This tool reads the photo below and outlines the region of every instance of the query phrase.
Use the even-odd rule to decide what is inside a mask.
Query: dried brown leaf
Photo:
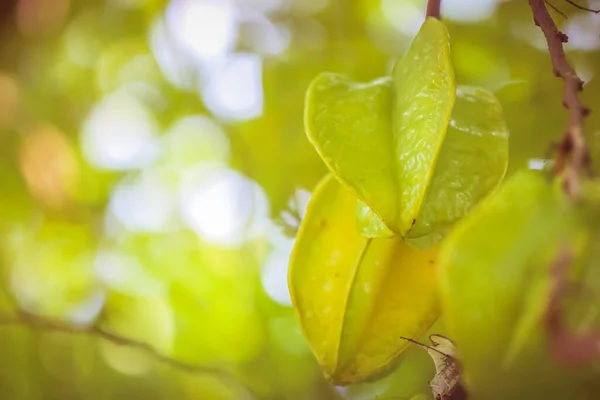
[[[426,350],[433,360],[436,369],[436,373],[434,377],[429,383],[433,395],[436,400],[459,400],[466,399],[466,394],[460,382],[461,367],[456,354],[456,346],[448,337],[435,334],[428,336],[433,345],[426,345],[412,339],[404,338]]]

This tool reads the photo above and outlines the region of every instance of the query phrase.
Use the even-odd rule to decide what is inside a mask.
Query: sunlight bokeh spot
[[[271,299],[282,305],[288,306],[292,305],[287,283],[287,275],[290,252],[283,250],[277,250],[272,252],[271,252],[265,261],[262,273],[262,282],[264,289]]]
[[[262,115],[264,102],[263,95],[262,68],[262,59],[259,55],[247,53],[239,53],[231,56],[221,68],[213,70],[205,86],[201,87],[203,99],[210,111],[216,116],[228,120],[240,121],[255,118]]]
[[[89,297],[79,304],[78,304],[68,312],[68,319],[77,324],[87,324],[92,323],[95,318],[99,315],[104,305],[106,297],[106,291],[102,288],[97,288]]]
[[[276,221],[278,222],[271,221],[268,225],[266,231],[266,235],[268,239],[269,243],[274,249],[279,250],[288,251],[292,248],[294,244],[295,238],[288,234],[288,227],[284,225],[286,221]]]
[[[600,49],[600,19],[597,14],[584,12],[580,14],[569,17],[565,24],[564,30],[569,38],[569,48],[584,51],[594,51]]]
[[[280,23],[275,23],[265,16],[259,13],[248,14],[243,24],[240,24],[240,33],[239,42],[240,46],[245,46],[258,53],[270,55],[278,55],[284,52],[288,48],[291,43],[292,37],[292,30],[289,24]]]
[[[184,221],[202,238],[208,242],[226,246],[236,246],[263,233],[268,223],[269,207],[268,199],[260,186],[255,182],[235,171],[221,166],[208,164],[196,167],[185,174],[180,193],[181,211]]]
[[[203,58],[210,58],[221,57],[233,48],[237,35],[236,9],[232,1],[228,0],[171,0],[166,11],[166,17],[167,25],[174,38],[194,57]]]
[[[285,223],[289,225],[291,228],[298,229],[301,221],[304,217],[306,213],[306,209],[309,201],[312,195],[311,193],[301,188],[297,188],[291,197],[288,201],[287,205],[288,209],[282,212],[281,217]]]
[[[406,35],[414,35],[419,30],[424,18],[423,10],[420,4],[418,5],[409,2],[394,0],[381,0],[381,10],[386,21],[397,30]]]
[[[104,296],[100,286],[93,273],[93,256],[88,232],[75,225],[43,223],[35,233],[18,227],[13,230],[10,244],[6,248],[6,257],[11,260],[9,275],[10,287],[19,305],[27,312],[46,315],[57,318],[68,319],[72,318],[79,322],[89,321],[96,317],[102,307]],[[45,235],[57,235],[59,240],[44,240]]]
[[[162,145],[164,150],[162,160],[172,166],[183,167],[190,166],[202,161],[217,161],[228,162],[230,155],[230,146],[229,139],[219,124],[207,115],[190,115],[178,119],[168,127],[162,140]]]
[[[132,376],[142,376],[148,373],[157,362],[152,356],[141,350],[134,348],[120,346],[110,342],[98,342],[97,345],[104,360],[108,365],[121,374]]]
[[[544,159],[533,158],[528,160],[528,168],[534,170],[543,170],[545,167],[548,160]]]
[[[196,77],[197,65],[187,54],[171,35],[166,26],[164,18],[156,18],[150,29],[149,38],[152,51],[162,73],[169,83],[180,89],[193,91]]]
[[[140,261],[136,256],[113,250],[105,249],[100,249],[96,255],[94,262],[94,268],[96,273],[100,280],[110,288],[126,294],[137,296],[164,295],[166,291],[166,284],[150,275]]]
[[[492,16],[497,6],[501,0],[446,0],[442,2],[442,9],[441,11],[445,18],[456,21],[467,22],[474,22],[488,18]]]
[[[108,46],[102,53],[93,69],[96,75],[96,82],[101,92],[107,94],[111,93],[119,89],[124,85],[134,82],[143,82],[151,84],[157,87],[161,86],[163,81],[160,69],[152,53],[148,51],[147,44],[142,37],[128,38],[127,39]]]
[[[161,80],[160,74],[155,60],[150,53],[142,53],[137,55],[136,55],[123,64],[119,70],[117,76],[117,82],[123,85],[130,82],[145,82],[152,83],[156,86]]]
[[[133,177],[127,178],[118,184],[113,193],[109,206],[110,210],[124,226],[128,230],[132,232],[161,232],[173,226],[177,200],[173,190],[175,183],[169,181],[169,174],[165,171],[154,168],[145,170]]]
[[[156,158],[158,150],[156,141],[159,131],[159,127],[152,114],[141,104],[137,100],[122,92],[118,92],[102,100],[91,112],[84,124],[82,132],[82,142],[83,152],[88,161],[99,168],[111,170],[124,170],[141,167],[150,163]]]
[[[32,195],[39,201],[48,206],[56,208],[63,206],[71,199],[74,185],[78,174],[78,167],[74,150],[65,135],[54,126],[46,124],[33,127],[26,135],[22,143],[19,163],[22,174]]]
[[[155,84],[143,81],[134,81],[122,85],[120,91],[135,99],[145,106],[149,110],[156,113],[165,110],[168,106],[168,101],[161,90]]]

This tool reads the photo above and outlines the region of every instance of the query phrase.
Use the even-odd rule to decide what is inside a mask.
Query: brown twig
[[[578,9],[590,12],[596,13],[596,14],[600,13],[600,10],[596,10],[582,6],[578,4],[571,0],[565,0],[567,3],[573,6]]]
[[[452,357],[452,356],[441,351],[434,346],[427,345],[416,340],[406,337],[400,336],[400,339],[405,340],[424,349],[431,350],[438,353],[443,356],[448,357]]]
[[[432,17],[437,19],[441,19],[440,14],[441,4],[441,0],[428,0],[426,13],[426,17]]]
[[[583,133],[583,120],[590,110],[582,104],[578,96],[583,87],[583,83],[568,62],[563,49],[563,43],[568,42],[568,37],[557,28],[547,8],[544,0],[528,0],[533,13],[535,22],[541,29],[546,39],[554,72],[556,76],[564,79],[563,104],[569,111],[569,121],[558,149],[556,167],[557,173],[565,172],[565,189],[570,198],[576,201],[580,195],[580,177],[584,169],[588,167],[590,162],[589,153]]]
[[[41,331],[58,332],[70,334],[81,334],[93,336],[120,346],[124,346],[137,349],[149,355],[154,359],[158,361],[188,373],[210,375],[235,386],[246,392],[250,395],[249,391],[234,377],[225,371],[213,369],[209,367],[198,365],[188,363],[174,359],[163,354],[149,344],[108,331],[96,325],[91,324],[79,325],[51,319],[46,317],[37,316],[26,313],[22,311],[17,311],[13,314],[9,315],[0,316],[0,325],[9,326],[18,326]]]

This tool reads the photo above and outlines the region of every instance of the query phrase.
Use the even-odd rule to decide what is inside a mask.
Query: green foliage
[[[448,239],[442,253],[441,282],[449,334],[457,343],[471,391],[477,396],[495,396],[493,398],[520,397],[523,391],[532,390],[534,394],[547,396],[561,385],[560,375],[555,375],[546,388],[524,383],[542,374],[541,368],[550,368],[550,360],[531,359],[531,352],[524,352],[523,343],[530,342],[533,331],[537,331],[549,292],[549,268],[559,249],[560,242],[568,233],[569,219],[564,216],[546,177],[537,172],[526,171],[517,174],[504,184],[499,192],[458,226]],[[510,353],[517,342],[521,353],[516,357]],[[541,364],[533,371],[523,367]],[[535,290],[536,285],[541,285],[541,290]]]
[[[597,373],[596,369],[579,369],[557,364],[552,355],[554,344],[548,338],[544,322],[545,314],[556,272],[553,268],[565,246],[575,252],[579,261],[573,266],[571,284],[584,286],[588,295],[565,308],[579,329],[589,329],[595,319],[584,313],[575,314],[572,307],[588,310],[598,294],[596,283],[584,271],[591,271],[584,267],[591,259],[590,251],[595,247],[597,225],[589,211],[582,212],[574,208],[543,174],[531,171],[524,171],[516,174],[491,198],[461,223],[448,238],[440,255],[442,296],[449,335],[455,339],[459,348],[469,394],[477,398],[572,398],[580,399],[593,398],[593,380]]]

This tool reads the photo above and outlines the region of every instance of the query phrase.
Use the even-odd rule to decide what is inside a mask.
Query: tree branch
[[[581,192],[581,178],[584,172],[589,172],[590,156],[583,133],[583,121],[589,111],[578,98],[583,88],[583,83],[566,59],[562,43],[568,43],[568,37],[558,29],[546,7],[547,0],[529,0],[535,23],[540,27],[547,41],[550,57],[555,75],[563,79],[564,85],[562,103],[568,110],[569,117],[567,126],[557,150],[556,167],[556,174],[564,173],[564,188],[569,198],[574,202],[580,200]],[[552,285],[544,320],[551,352],[560,363],[575,365],[588,362],[600,355],[600,332],[590,332],[579,335],[571,334],[564,324],[561,305],[569,285],[568,272],[574,257],[571,250],[567,244],[563,244],[551,268]],[[565,1],[571,5],[587,11],[598,12],[578,5],[570,0]]]
[[[583,133],[583,120],[590,110],[582,104],[578,96],[583,87],[583,83],[568,62],[563,49],[563,43],[568,42],[568,37],[558,29],[548,11],[544,0],[528,0],[533,13],[535,22],[542,30],[547,42],[554,73],[564,81],[563,104],[569,111],[569,121],[558,149],[556,164],[556,173],[565,172],[565,190],[573,200],[578,200],[580,195],[580,177],[584,169],[588,167],[590,160],[589,153]]]
[[[440,19],[441,0],[428,0],[426,14],[426,18],[428,17],[432,17],[438,19]]]
[[[244,386],[232,375],[225,371],[213,369],[209,367],[192,364],[174,359],[163,354],[147,343],[113,333],[93,324],[87,325],[78,325],[39,316],[35,316],[19,310],[13,314],[0,316],[0,325],[9,326],[18,326],[36,330],[58,332],[72,334],[81,334],[93,336],[120,346],[124,346],[137,349],[149,355],[156,360],[163,363],[188,373],[211,375],[231,385],[239,388],[248,394],[250,394],[249,390]]]

